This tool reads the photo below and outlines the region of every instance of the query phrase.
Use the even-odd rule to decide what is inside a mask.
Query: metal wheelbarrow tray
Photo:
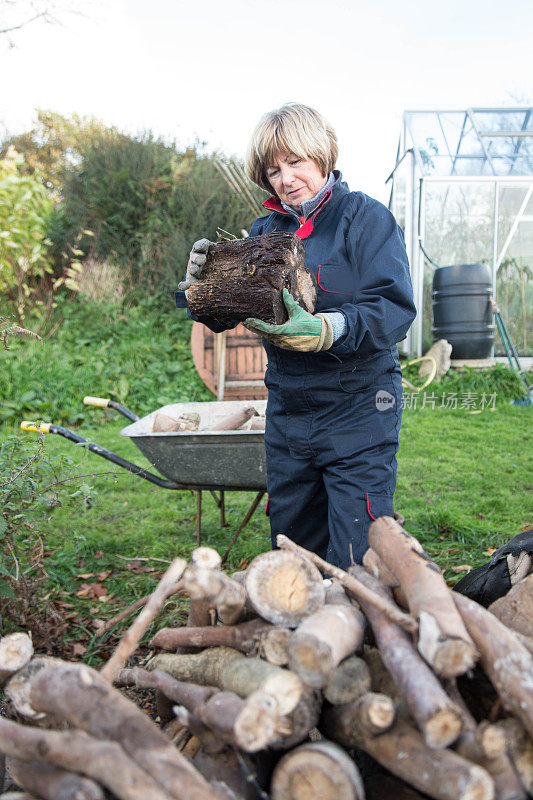
[[[266,469],[263,431],[249,430],[214,431],[206,430],[158,433],[152,432],[154,417],[159,411],[175,419],[184,413],[198,413],[200,418],[199,428],[209,428],[241,409],[251,405],[262,415],[266,410],[266,400],[193,402],[167,405],[141,418],[124,406],[110,399],[86,396],[84,405],[113,408],[132,422],[120,434],[131,439],[147,459],[165,478],[159,476],[86,439],[74,431],[51,423],[21,422],[22,430],[58,434],[78,444],[84,444],[88,450],[116,464],[127,471],[163,488],[177,490],[192,490],[197,492],[197,518],[195,536],[199,546],[201,537],[201,506],[203,490],[209,490],[220,511],[220,525],[226,527],[224,490],[257,491],[255,498],[223,556],[224,561],[243,528],[249,522],[266,490]]]
[[[212,431],[208,430],[229,415],[252,405],[260,414],[265,412],[266,400],[251,401],[221,401],[184,403],[167,405],[134,422],[121,431],[122,435],[130,438],[155,468],[173,482],[191,487],[220,490],[266,490],[266,472],[264,442],[264,432],[252,430]],[[200,415],[199,431],[162,433],[153,433],[152,429],[155,415],[160,412],[172,418],[189,413],[196,413]]]

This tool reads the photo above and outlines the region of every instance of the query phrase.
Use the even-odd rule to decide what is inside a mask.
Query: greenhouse
[[[533,107],[512,107],[508,108],[472,108],[465,110],[411,110],[404,113],[395,167],[388,179],[391,183],[390,207],[404,231],[411,268],[418,316],[404,345],[405,352],[421,355],[432,343],[432,286],[435,270],[443,266],[478,264],[486,265],[492,296],[498,304],[519,354],[533,356],[533,337],[531,321],[533,292]],[[492,355],[504,355],[502,343],[496,335]]]

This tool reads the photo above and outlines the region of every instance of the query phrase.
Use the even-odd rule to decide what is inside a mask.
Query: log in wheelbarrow
[[[114,400],[87,396],[84,405],[114,409],[132,422],[121,431],[121,435],[129,437],[163,478],[88,440],[71,430],[51,423],[21,422],[22,430],[58,434],[76,443],[82,444],[89,450],[128,471],[165,489],[178,490],[191,490],[197,492],[197,518],[195,534],[198,546],[201,542],[202,491],[209,490],[219,509],[221,525],[226,527],[225,512],[225,492],[229,490],[240,491],[253,491],[257,494],[223,556],[224,561],[241,532],[253,515],[266,491],[266,472],[264,442],[264,432],[259,430],[213,431],[209,429],[231,414],[251,405],[261,414],[265,413],[266,400],[195,402],[166,405],[142,418]],[[152,432],[154,418],[158,412],[173,418],[192,413],[199,415],[199,430],[157,433]]]

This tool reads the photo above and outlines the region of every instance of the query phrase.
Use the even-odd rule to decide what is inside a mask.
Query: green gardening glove
[[[314,315],[304,310],[294,299],[287,289],[283,289],[283,298],[289,317],[288,321],[280,325],[270,324],[255,318],[247,318],[244,323],[247,328],[261,334],[274,345],[284,349],[305,352],[317,352],[329,349],[333,342],[333,330],[327,315],[320,314]]]

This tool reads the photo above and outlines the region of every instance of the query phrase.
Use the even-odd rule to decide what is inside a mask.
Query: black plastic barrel
[[[432,284],[433,335],[435,340],[446,339],[452,346],[452,359],[480,359],[489,357],[494,340],[494,322],[490,304],[490,297],[492,293],[492,277],[488,266],[480,264],[465,264],[441,267],[435,270]]]

